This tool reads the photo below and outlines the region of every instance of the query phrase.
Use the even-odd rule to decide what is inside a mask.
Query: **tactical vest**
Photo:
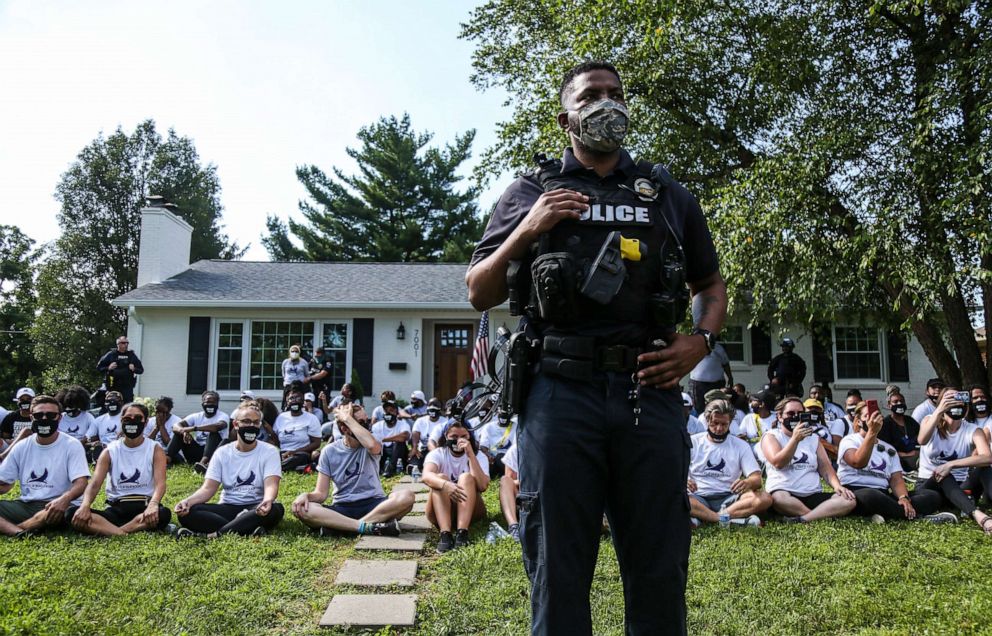
[[[673,181],[663,166],[644,161],[638,162],[636,171],[620,184],[604,184],[594,172],[586,171],[563,174],[561,160],[540,158],[537,170],[523,176],[538,184],[546,192],[561,188],[577,191],[590,197],[589,207],[577,222],[570,219],[558,223],[540,239],[536,264],[543,255],[553,257],[568,255],[573,275],[578,281],[586,276],[611,231],[619,231],[624,239],[635,239],[640,242],[641,260],[624,260],[626,279],[615,296],[604,305],[571,289],[563,289],[564,303],[570,310],[557,312],[559,316],[549,321],[536,315],[536,290],[541,281],[533,279],[527,314],[530,319],[546,326],[563,327],[590,321],[622,322],[670,328],[682,319],[659,319],[654,309],[651,296],[664,291],[673,262],[678,265],[683,279],[675,282],[677,302],[681,303],[681,314],[684,318],[688,297],[684,280],[685,260],[681,245],[681,228],[674,228],[665,210],[668,200],[665,190]],[[680,315],[678,306],[670,314]]]

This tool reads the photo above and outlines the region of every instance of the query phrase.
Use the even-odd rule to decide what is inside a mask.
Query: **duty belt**
[[[637,367],[637,358],[645,349],[623,345],[597,345],[594,337],[568,336],[549,336],[543,338],[540,367],[541,371],[575,380],[590,380],[595,372],[633,372]]]

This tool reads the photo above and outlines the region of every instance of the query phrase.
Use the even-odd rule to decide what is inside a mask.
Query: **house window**
[[[251,326],[250,365],[250,389],[255,390],[274,390],[283,388],[282,361],[288,357],[290,345],[298,344],[306,351],[312,351],[314,334],[314,322],[280,321],[252,321]]]
[[[445,348],[467,349],[469,346],[469,329],[467,328],[445,328],[441,330],[440,341],[440,347]]]
[[[744,328],[737,324],[736,326],[725,326],[720,336],[720,342],[724,348],[731,362],[745,362]]]
[[[350,380],[347,357],[348,343],[348,323],[324,323],[322,330],[322,341],[325,356],[333,361],[332,375],[329,380],[331,388],[336,389]]]
[[[215,385],[217,390],[241,390],[244,324],[241,320],[237,322],[222,322],[218,324],[216,376],[216,381]]]
[[[834,326],[834,358],[836,366],[836,372],[835,377],[839,380],[882,380],[883,363],[882,358],[883,354],[879,329],[864,327],[841,326]]]

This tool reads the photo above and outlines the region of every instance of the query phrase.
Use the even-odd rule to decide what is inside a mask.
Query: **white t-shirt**
[[[921,446],[918,475],[922,479],[926,479],[932,476],[934,469],[950,461],[971,456],[974,450],[973,435],[978,426],[963,420],[958,430],[943,439],[935,429],[927,444]],[[957,482],[962,482],[967,478],[969,467],[954,468],[950,473]]]
[[[503,456],[502,460],[504,466],[518,473],[518,479],[519,477],[519,472],[517,454],[517,445],[513,444],[507,452]]]
[[[839,437],[843,439],[854,431],[853,428],[846,418],[837,418],[827,422],[827,427],[831,435]]]
[[[162,438],[161,434],[156,431],[156,422],[155,417],[153,414],[145,428],[144,435],[155,441],[165,449],[167,445]],[[173,431],[173,427],[182,421],[180,417],[171,413],[165,424],[165,428],[169,435],[171,441],[171,436],[174,435]]]
[[[228,433],[230,418],[228,414],[218,409],[214,416],[208,418],[203,411],[189,415],[183,419],[189,427],[212,425],[212,424],[223,423],[224,425],[219,432],[221,440],[228,440]],[[206,431],[197,431],[193,433],[193,441],[200,446],[204,446],[208,439],[210,433]]]
[[[416,419],[411,430],[411,435],[416,432],[420,431],[420,444],[425,447],[435,426],[446,423],[447,419],[443,416],[439,416],[438,420],[431,420],[429,416],[425,415]]]
[[[32,435],[14,446],[7,457],[0,465],[0,482],[11,484],[20,483],[20,501],[49,501],[62,495],[70,489],[73,481],[81,477],[90,478],[85,450],[81,443],[73,437],[59,433],[55,441],[47,445],[38,444],[37,435]],[[71,505],[80,505],[82,495],[73,501]]]
[[[713,350],[697,363],[690,373],[690,379],[699,382],[705,382],[710,383],[724,381],[724,372],[723,367],[730,364],[729,358],[723,346],[718,341]]]
[[[837,404],[828,401],[824,406],[824,417],[827,422],[832,422],[837,419],[843,419],[846,415],[845,411]]]
[[[706,427],[697,417],[690,414],[686,422],[686,429],[690,436],[703,432],[706,432]]]
[[[71,417],[64,412],[59,423],[59,429],[60,433],[64,433],[82,442],[85,440],[94,424],[94,418],[91,413],[82,410],[79,415],[75,417]]]
[[[445,427],[448,423],[448,418],[442,416],[437,423],[434,424],[430,434],[430,440],[436,443],[439,443]]]
[[[310,437],[321,438],[320,423],[314,414],[303,412],[296,416],[284,411],[276,419],[273,429],[278,437],[281,451],[295,451],[305,447],[311,443]]]
[[[894,474],[902,472],[901,462],[895,449],[887,443],[879,440],[874,446],[868,463],[864,468],[858,469],[852,467],[844,460],[844,454],[849,450],[857,450],[863,445],[864,439],[860,433],[851,433],[842,439],[838,448],[838,477],[843,486],[852,486],[867,487],[884,490],[889,490],[889,478]]]
[[[742,429],[742,424],[746,414],[745,412],[735,408],[734,416],[730,424],[729,430],[729,434],[734,437],[738,437],[741,433]]]
[[[766,490],[770,493],[779,490],[784,490],[791,493],[804,496],[822,491],[818,469],[818,460],[817,453],[820,438],[815,435],[811,435],[801,441],[797,447],[790,463],[782,469],[777,468],[770,462],[766,463]],[[767,432],[764,436],[773,436],[783,448],[788,444],[790,438],[783,429],[776,428]]]
[[[990,425],[992,425],[992,415],[981,418],[976,418],[975,425],[980,428],[991,431]]]
[[[758,445],[760,441],[761,436],[775,425],[776,421],[776,415],[773,411],[769,416],[763,418],[759,415],[755,413],[750,413],[746,415],[741,425],[741,433],[747,437],[747,441],[753,445]]]
[[[98,437],[102,445],[108,445],[119,437],[121,429],[120,426],[121,414],[113,415],[106,413],[94,419],[88,433],[88,437]]]
[[[381,420],[374,423],[371,430],[372,435],[379,441],[383,443],[384,448],[391,448],[394,442],[382,442],[386,437],[392,437],[406,432],[410,433],[410,426],[407,420],[398,418],[392,429],[386,425],[385,421]]]
[[[517,421],[515,416],[511,420],[509,427],[502,427],[496,421],[492,421],[483,427],[479,439],[479,445],[488,449],[492,454],[497,455],[504,454],[514,445],[516,437]]]
[[[689,476],[697,483],[697,493],[703,496],[707,496],[731,492],[731,485],[738,479],[749,475],[760,470],[748,443],[734,436],[729,436],[721,443],[712,442],[707,431],[691,436],[692,447],[690,458]]]
[[[256,443],[255,448],[247,452],[239,451],[235,442],[218,448],[210,461],[205,478],[219,482],[223,486],[219,502],[223,504],[245,505],[258,504],[264,499],[264,480],[271,476],[282,477],[279,449],[267,443]]]
[[[153,463],[156,443],[146,437],[141,437],[142,443],[134,449],[126,446],[123,439],[118,439],[107,446],[111,464],[105,484],[106,499],[111,501],[127,496],[137,495],[151,497],[155,489]]]
[[[347,446],[343,440],[339,440],[325,446],[320,455],[317,467],[318,472],[328,476],[333,484],[332,503],[361,501],[369,498],[385,496],[378,473],[380,455],[373,455],[363,446],[352,448]]]
[[[936,405],[928,399],[926,399],[916,406],[913,411],[912,414],[913,419],[922,424],[924,418],[934,413],[936,409]]]
[[[424,464],[432,464],[436,466],[438,472],[442,475],[446,476],[453,482],[457,482],[459,476],[470,471],[468,455],[466,453],[459,457],[455,457],[450,453],[448,448],[437,448],[429,452],[424,460]],[[484,474],[489,475],[489,464],[487,456],[480,451],[476,455],[479,464]]]

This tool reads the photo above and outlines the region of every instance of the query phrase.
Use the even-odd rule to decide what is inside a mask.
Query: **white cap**
[[[693,407],[693,402],[692,397],[688,393],[682,392],[682,401],[683,407]]]
[[[20,398],[26,395],[32,398],[36,395],[34,390],[28,387],[23,387],[17,390],[15,397],[15,400]]]
[[[412,401],[415,399],[423,402],[427,402],[424,392],[420,390],[416,390],[412,392],[410,397]]]
[[[255,394],[250,390],[244,390],[241,394],[241,398],[248,398],[253,399],[255,398]]]
[[[307,401],[315,402],[316,401],[316,397],[313,392],[309,392],[304,395],[304,400]]]

